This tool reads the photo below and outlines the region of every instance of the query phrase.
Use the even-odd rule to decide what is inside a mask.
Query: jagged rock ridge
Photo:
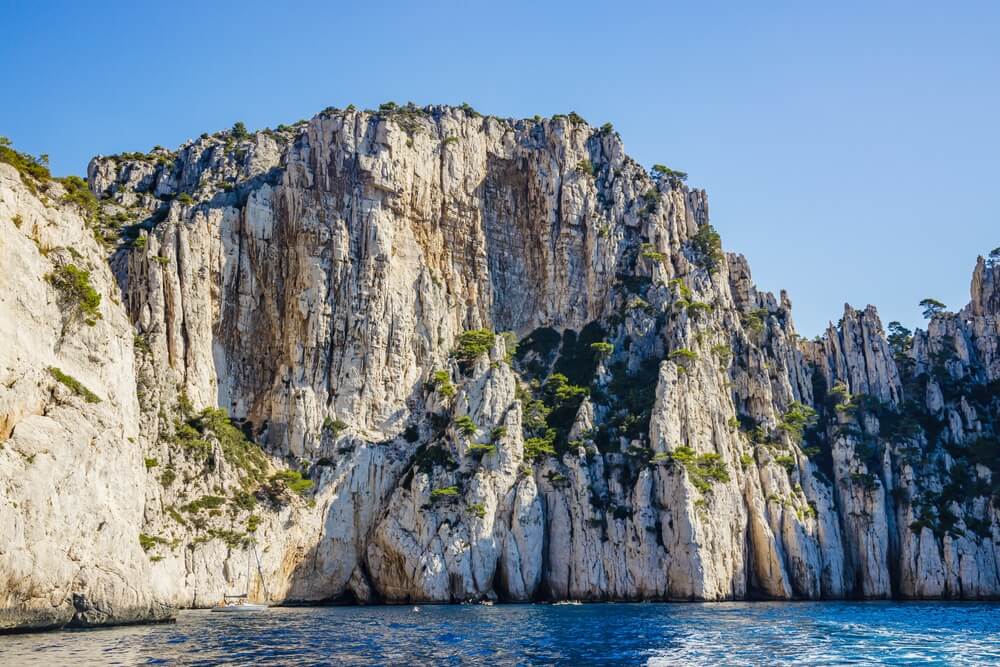
[[[788,297],[756,292],[743,257],[722,252],[709,222],[706,196],[669,169],[647,171],[628,157],[611,126],[595,130],[576,116],[516,121],[480,116],[469,109],[386,107],[376,112],[327,110],[309,121],[272,131],[205,135],[172,151],[94,159],[87,173],[100,210],[85,222],[66,204],[45,210],[55,228],[85,254],[103,298],[99,325],[46,334],[17,307],[60,320],[48,271],[75,260],[30,244],[38,224],[12,224],[38,201],[8,166],[0,194],[5,320],[26,344],[3,359],[5,378],[31,377],[0,388],[5,431],[0,519],[16,527],[0,557],[9,625],[50,624],[31,588],[43,585],[53,608],[69,610],[74,592],[102,608],[120,606],[122,597],[86,572],[24,575],[24,562],[39,555],[29,531],[48,531],[61,515],[57,506],[29,514],[40,492],[25,472],[46,473],[28,459],[38,447],[77,467],[116,447],[115,472],[131,486],[113,497],[130,511],[108,520],[121,537],[93,563],[131,564],[124,578],[148,604],[203,606],[244,582],[248,539],[258,542],[268,592],[277,599],[320,600],[347,597],[363,602],[566,599],[586,600],[898,597],[984,598],[1000,596],[997,508],[1000,267],[980,258],[966,309],[935,315],[926,331],[885,333],[874,308],[852,309],[817,342],[795,336]],[[103,419],[44,372],[59,363],[97,392],[122,396],[112,411],[124,437],[84,453],[51,435],[67,409],[88,423]],[[82,536],[56,530],[49,557],[70,564]],[[113,342],[122,370],[102,381],[103,360],[80,356]],[[30,284],[33,303],[11,297]]]

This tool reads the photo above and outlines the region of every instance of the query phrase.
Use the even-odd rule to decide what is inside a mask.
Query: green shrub
[[[614,346],[610,343],[602,341],[602,342],[591,343],[590,348],[599,359],[607,359],[614,351]]]
[[[484,444],[474,443],[467,446],[467,449],[470,454],[476,456],[482,456],[494,453],[498,450],[496,444]]]
[[[467,116],[472,117],[482,117],[482,114],[475,110],[472,106],[467,103],[463,102],[459,107],[460,110],[464,111]]]
[[[140,533],[139,540],[140,545],[144,551],[148,551],[157,545],[169,544],[166,540],[158,536],[151,536],[144,533]]]
[[[660,192],[655,186],[642,193],[642,199],[645,205],[644,210],[647,214],[652,213],[655,211],[660,200]]]
[[[711,350],[712,354],[718,358],[720,366],[724,371],[727,366],[732,356],[732,350],[728,345],[723,344],[712,345]]]
[[[454,423],[460,433],[466,436],[471,437],[475,435],[478,430],[478,426],[469,415],[463,415],[455,419]]]
[[[742,467],[745,468],[749,467],[754,461],[753,457],[747,453],[743,453],[740,457],[740,462]]]
[[[459,337],[457,348],[453,353],[456,358],[466,362],[473,361],[482,355],[488,353],[493,347],[495,340],[495,336],[494,332],[484,329],[477,329],[463,332]]]
[[[257,499],[253,494],[246,491],[242,491],[235,494],[230,501],[231,506],[239,510],[250,511],[256,507],[257,503]]]
[[[524,458],[529,461],[535,461],[550,456],[555,456],[556,452],[554,446],[554,442],[556,435],[556,429],[549,429],[543,437],[537,437],[527,438],[524,443]]]
[[[242,121],[237,121],[232,127],[231,131],[231,135],[233,139],[240,140],[245,139],[249,137],[249,133],[245,125]]]
[[[142,353],[149,354],[151,353],[151,349],[147,340],[145,336],[141,334],[134,334],[133,341],[134,349]]]
[[[485,506],[481,503],[475,503],[469,505],[467,509],[472,514],[477,517],[481,519],[485,518],[486,514]]]
[[[240,471],[245,477],[244,483],[261,482],[268,467],[267,459],[260,447],[247,439],[246,435],[233,424],[226,410],[221,408],[206,408],[187,424],[196,431],[195,435],[213,434],[218,440],[225,460]]]
[[[713,483],[723,483],[728,482],[730,478],[726,464],[722,460],[720,455],[716,453],[696,454],[694,450],[687,446],[680,446],[670,452],[671,461],[684,467],[693,486],[701,493],[707,493],[711,491]]]
[[[196,513],[206,509],[209,510],[216,509],[222,506],[227,501],[223,497],[211,495],[203,495],[202,497],[183,506],[182,508],[185,512],[192,513]]]
[[[295,470],[287,469],[276,472],[272,475],[269,480],[272,484],[281,485],[300,495],[305,495],[314,485],[312,481],[308,479],[304,479],[301,472]]]
[[[668,359],[676,362],[682,365],[686,366],[698,359],[698,353],[686,348],[682,348],[673,351],[668,355]]]
[[[796,466],[796,461],[792,456],[788,455],[781,455],[774,458],[774,463],[785,468],[787,471],[791,472]]]
[[[656,314],[656,309],[643,299],[637,296],[630,300],[627,305],[629,310],[642,310],[649,315],[654,317]]]
[[[578,162],[575,169],[577,173],[593,178],[595,175],[595,168],[589,159],[583,159]]]
[[[543,387],[544,396],[548,399],[547,404],[551,407],[556,407],[564,403],[585,397],[589,392],[589,388],[571,384],[566,376],[561,373],[553,373],[546,381]]]
[[[778,424],[778,429],[786,433],[795,444],[801,443],[805,429],[817,421],[817,414],[815,410],[795,400],[789,407]]]
[[[72,390],[74,394],[81,397],[85,402],[93,404],[100,403],[102,399],[95,394],[76,379],[71,376],[66,374],[56,367],[48,367],[48,371],[53,378],[65,386]]]
[[[837,412],[848,413],[853,413],[857,407],[857,397],[852,397],[846,384],[842,381],[837,381],[828,393],[828,397],[834,404],[834,408]]]
[[[184,192],[177,196],[177,201],[183,205],[190,205],[194,204],[194,200],[189,193]]]
[[[923,317],[929,320],[941,314],[946,308],[945,304],[933,298],[922,299],[919,304],[922,309],[923,307]]]
[[[459,495],[459,489],[455,486],[450,486],[436,489],[431,492],[430,496],[432,501],[443,500],[453,498]]]
[[[177,523],[183,526],[187,526],[188,524],[177,510],[172,506],[168,506],[166,509],[167,514]]]
[[[246,530],[247,533],[254,533],[260,525],[261,519],[258,515],[253,514],[248,517],[247,521]]]
[[[243,548],[249,546],[249,540],[245,534],[234,531],[215,528],[208,529],[209,536],[213,539],[218,539],[224,542],[230,549]]]
[[[450,380],[450,373],[445,370],[437,370],[432,375],[429,383],[431,387],[439,393],[442,397],[449,398],[453,397],[456,393],[456,389]]]
[[[323,425],[323,429],[329,431],[334,438],[338,437],[340,433],[341,433],[349,427],[347,423],[339,419],[331,419],[328,415],[324,420]]]
[[[160,477],[160,482],[163,487],[167,488],[172,485],[176,478],[176,473],[173,469],[168,467],[163,472]]]
[[[698,231],[690,240],[690,245],[696,256],[695,263],[710,273],[714,273],[725,258],[721,245],[721,237],[711,224],[706,223],[699,226]]]
[[[71,264],[66,264],[57,267],[46,276],[47,281],[59,292],[62,306],[67,314],[71,319],[82,318],[86,323],[93,325],[101,316],[99,309],[101,301],[101,296],[90,282],[90,272]]]
[[[145,467],[148,469],[154,468],[158,466],[158,460],[155,458],[144,458]]]
[[[33,193],[37,193],[37,182],[48,181],[51,177],[49,169],[47,156],[34,157],[25,153],[19,152],[12,148],[11,141],[6,137],[0,135],[0,161],[11,165],[18,171],[25,186]]]
[[[902,363],[910,349],[913,341],[912,332],[897,321],[891,321],[888,325],[888,333],[887,340],[893,353],[898,365],[902,366]]]
[[[704,314],[710,313],[715,309],[712,305],[706,302],[697,301],[693,301],[688,303],[686,307],[688,316],[693,318],[697,318]]]
[[[666,254],[654,250],[654,245],[651,243],[643,243],[640,248],[640,253],[643,258],[656,262],[665,262],[667,258]]]
[[[688,174],[684,172],[672,169],[661,164],[654,164],[651,170],[654,177],[659,178],[663,178],[674,184],[678,184],[687,180]]]
[[[692,291],[681,278],[675,278],[669,281],[668,286],[671,290],[676,291],[679,296],[684,300],[687,301],[691,299],[693,295]]]
[[[851,480],[867,491],[874,491],[878,486],[878,478],[874,475],[870,473],[862,473],[858,472],[851,474]]]
[[[752,333],[758,335],[764,331],[766,319],[770,316],[770,312],[763,308],[756,308],[747,313],[742,313],[740,317],[742,325]]]
[[[65,192],[62,198],[62,202],[78,206],[82,211],[86,220],[90,222],[95,222],[100,213],[100,205],[96,197],[91,191],[83,178],[71,175],[63,178],[55,179],[63,185]]]

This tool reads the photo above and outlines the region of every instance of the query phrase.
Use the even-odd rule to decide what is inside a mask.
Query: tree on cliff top
[[[933,298],[926,298],[919,302],[919,306],[923,307],[923,317],[926,319],[930,319],[941,314],[946,308],[945,304]]]
[[[987,266],[990,268],[1000,263],[1000,246],[992,250],[989,254],[987,258]]]

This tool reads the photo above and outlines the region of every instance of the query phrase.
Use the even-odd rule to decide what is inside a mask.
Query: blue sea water
[[[777,603],[727,603],[449,606],[273,608],[259,614],[227,615],[198,611],[181,612],[175,624],[0,636],[0,665],[304,665],[539,664],[600,665],[838,664],[1000,664],[1000,603],[873,602]]]

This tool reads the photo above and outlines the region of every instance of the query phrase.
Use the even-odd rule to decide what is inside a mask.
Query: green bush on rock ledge
[[[614,351],[614,346],[610,342],[600,342],[591,343],[590,348],[599,359],[607,359]]]
[[[459,496],[459,489],[455,486],[449,486],[433,490],[430,495],[432,500],[444,500],[453,498]]]
[[[493,444],[484,444],[474,443],[467,446],[467,451],[474,456],[482,456],[494,453],[497,451],[497,446]]]
[[[51,179],[51,174],[48,168],[48,158],[45,154],[37,158],[28,154],[13,149],[10,139],[4,136],[0,136],[0,161],[11,165],[18,171],[23,183],[33,194],[37,194],[37,184],[46,182]]]
[[[70,319],[82,318],[89,325],[93,326],[101,316],[99,309],[101,301],[101,296],[90,282],[90,272],[71,263],[56,267],[45,279],[59,292],[61,304],[65,312]]]
[[[721,244],[721,237],[711,224],[706,223],[699,226],[695,235],[689,239],[690,247],[694,251],[696,264],[711,274],[715,272],[725,259]]]
[[[73,393],[82,398],[88,403],[95,404],[101,402],[101,398],[82,384],[75,378],[65,373],[56,367],[48,367],[49,374],[56,380],[73,391]]]
[[[673,184],[678,184],[684,182],[688,177],[688,173],[681,171],[672,169],[662,164],[654,164],[651,171],[654,178],[662,178]]]
[[[456,387],[451,383],[449,371],[445,370],[437,370],[432,375],[428,384],[432,389],[437,391],[443,398],[451,398],[455,396],[456,392]]]
[[[709,453],[698,455],[692,448],[685,446],[680,446],[670,452],[671,460],[684,467],[693,486],[701,493],[710,493],[713,483],[725,483],[731,481],[727,466],[718,453]]]
[[[682,348],[673,351],[668,355],[668,359],[686,367],[698,359],[698,353],[686,348]]]
[[[495,337],[495,333],[489,330],[483,329],[464,331],[459,337],[458,344],[453,354],[458,359],[462,361],[469,362],[474,361],[484,354],[488,354],[494,345]]]
[[[454,424],[460,433],[468,437],[474,436],[478,430],[478,426],[472,418],[468,415],[463,415],[455,419]]]
[[[331,435],[335,438],[349,427],[347,423],[339,419],[331,419],[329,416],[324,419],[323,425],[323,429],[329,431]]]
[[[281,485],[293,492],[299,495],[305,495],[314,485],[311,480],[303,478],[302,473],[296,470],[287,469],[276,472],[269,478],[269,482],[273,485]]]

